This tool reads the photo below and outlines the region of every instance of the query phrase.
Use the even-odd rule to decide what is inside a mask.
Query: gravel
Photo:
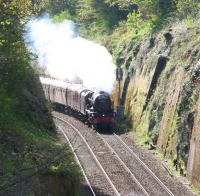
[[[84,123],[72,117],[59,113],[55,112],[53,113],[65,119],[77,128],[85,138],[92,149],[108,175],[113,182],[117,189],[120,193],[120,195],[144,195],[141,190],[138,186],[133,180],[130,175],[123,167],[101,139],[97,136],[96,132],[92,129],[87,127]],[[133,142],[133,135],[127,133],[123,133],[118,136],[140,157],[140,158],[153,172],[173,193],[174,195],[181,196],[191,196],[196,195],[186,186],[180,182],[178,178],[170,175],[162,165],[162,162],[155,157],[152,153],[153,152],[148,150],[143,147],[135,145]],[[140,178],[141,184],[145,185],[145,188],[150,195],[167,195],[163,190],[161,191],[156,183],[152,179],[132,157],[114,140],[111,134],[109,135],[102,135],[112,146],[118,154],[124,161],[131,171],[133,171],[135,176],[138,176],[138,181]],[[90,169],[95,166],[90,166],[90,159],[85,163]],[[101,180],[95,185],[97,190],[102,182]],[[104,190],[104,194],[113,195],[110,191]],[[82,149],[78,153],[85,153]],[[98,177],[99,173],[96,173],[95,177]],[[94,170],[88,172],[94,172]]]

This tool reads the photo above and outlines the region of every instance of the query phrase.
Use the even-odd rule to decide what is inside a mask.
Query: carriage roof
[[[67,82],[62,81],[49,78],[40,77],[40,80],[42,84],[50,85],[56,87],[64,88],[72,91],[76,91],[80,93],[81,92],[85,90],[87,90],[87,88],[86,88],[81,84],[75,84]]]
[[[71,83],[62,81],[49,78],[40,77],[40,80],[42,84],[51,85],[56,87],[67,88],[71,85]]]

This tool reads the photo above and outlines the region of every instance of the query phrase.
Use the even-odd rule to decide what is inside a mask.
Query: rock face
[[[184,22],[178,23],[166,28],[160,32],[154,34],[142,41],[132,40],[132,43],[126,43],[119,52],[117,62],[119,66],[124,65],[126,74],[130,79],[128,89],[126,93],[125,106],[126,113],[130,114],[133,124],[133,129],[142,141],[155,146],[163,152],[165,158],[170,158],[182,175],[187,173],[193,182],[200,187],[200,164],[200,148],[199,139],[200,133],[198,129],[199,122],[200,103],[199,99],[200,77],[200,32],[198,27],[199,23],[189,27]]]
[[[199,131],[200,123],[200,98],[198,101],[197,112],[196,112],[194,125],[192,133],[192,137],[190,143],[189,161],[188,162],[188,176],[190,180],[191,180],[194,185],[199,186],[200,186],[200,150],[200,129]]]

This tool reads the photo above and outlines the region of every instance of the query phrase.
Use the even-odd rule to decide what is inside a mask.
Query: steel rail
[[[165,189],[168,194],[172,196],[175,196],[167,186],[166,188],[166,185],[158,178],[146,164],[137,156],[135,152],[134,153],[132,149],[131,151],[131,149],[119,136],[114,133],[113,134],[129,152],[130,153],[136,158],[134,159],[138,159],[136,160],[141,163],[141,164],[147,172],[149,172],[160,185],[161,187]]]
[[[150,196],[143,186],[141,184],[137,179],[133,173],[131,171],[126,165],[122,159],[120,158],[116,152],[106,140],[97,132],[97,134],[103,142],[104,142],[111,152],[115,154],[115,156],[122,165],[124,168],[131,176],[134,181],[142,190],[145,195]]]
[[[77,128],[72,125],[72,124],[61,118],[54,115],[53,114],[54,118],[55,118],[69,125],[72,129],[76,131],[76,132],[81,138],[89,150],[93,157],[97,165],[98,165],[102,172],[105,176],[108,182],[117,196],[120,196],[120,194],[117,190],[115,186],[112,182],[109,177],[105,171],[96,157],[94,153],[89,145],[85,139],[82,135],[78,130]]]
[[[74,149],[69,139],[61,127],[57,125],[58,129],[61,131],[68,143],[74,155],[75,159],[75,160],[78,164],[80,168],[87,183],[93,195],[93,196],[97,196],[96,195],[90,183],[84,170],[79,160],[77,155],[76,154]]]

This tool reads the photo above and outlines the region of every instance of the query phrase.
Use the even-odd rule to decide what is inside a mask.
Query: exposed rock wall
[[[193,129],[192,133],[192,137],[190,143],[190,147],[189,158],[187,170],[188,170],[188,176],[192,183],[198,186],[200,185],[200,149],[200,113],[200,98],[198,101],[198,106],[196,111],[197,111],[195,115],[195,120]]]
[[[128,115],[130,115],[133,123],[133,129],[140,140],[149,144],[154,145],[163,152],[165,158],[170,158],[181,174],[186,174],[186,169],[188,165],[188,174],[200,187],[200,173],[196,170],[200,171],[199,158],[200,147],[197,139],[200,134],[198,130],[199,121],[198,118],[200,110],[197,105],[199,95],[200,51],[200,31],[198,27],[199,23],[189,26],[183,22],[169,26],[159,33],[155,33],[140,42],[133,40],[123,46],[118,55],[117,64],[125,66],[125,72],[129,73],[130,81],[126,97],[125,108]]]

